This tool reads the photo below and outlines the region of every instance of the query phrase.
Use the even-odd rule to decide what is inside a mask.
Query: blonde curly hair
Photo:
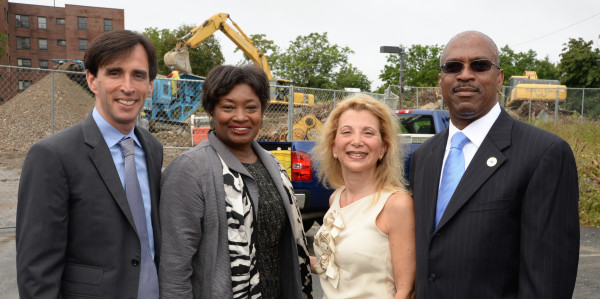
[[[319,135],[315,146],[313,150],[313,155],[318,168],[318,177],[323,184],[328,187],[339,188],[344,186],[344,182],[339,161],[333,157],[333,152],[332,148],[336,137],[340,116],[347,110],[361,111],[365,110],[370,112],[377,117],[380,123],[380,132],[382,140],[387,146],[387,150],[381,160],[377,163],[375,175],[376,188],[379,192],[393,189],[406,191],[406,181],[404,177],[404,158],[405,154],[398,137],[399,131],[399,123],[392,110],[383,103],[370,96],[362,94],[358,94],[347,98],[336,105],[335,109],[330,114]]]

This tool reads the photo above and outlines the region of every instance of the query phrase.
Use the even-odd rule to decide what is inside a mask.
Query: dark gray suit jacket
[[[414,154],[411,162],[410,185],[413,192],[415,212],[417,262],[416,298],[571,298],[575,284],[579,248],[578,181],[576,165],[571,149],[565,141],[546,131],[513,119],[503,109],[465,172],[437,228],[434,231],[434,220],[440,177],[448,130],[433,137],[421,146]],[[497,164],[487,162],[494,157]]]
[[[127,199],[109,150],[91,114],[83,122],[42,140],[31,147],[23,165],[18,196],[16,239],[17,249],[17,281],[21,298],[136,298],[139,278],[140,243]],[[135,128],[135,133],[145,151],[152,205],[152,223],[154,234],[156,263],[160,254],[160,232],[158,212],[160,177],[163,153],[161,143],[146,130]]]

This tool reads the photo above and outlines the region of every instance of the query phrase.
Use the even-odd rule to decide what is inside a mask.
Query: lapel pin
[[[497,158],[493,157],[490,157],[487,161],[487,166],[490,167],[494,167],[497,163]]]

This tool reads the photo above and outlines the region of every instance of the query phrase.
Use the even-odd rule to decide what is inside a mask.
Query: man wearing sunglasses
[[[469,31],[458,34],[450,40],[443,50],[440,61],[439,85],[450,114],[451,123],[448,129],[431,138],[414,153],[411,162],[410,185],[414,197],[417,263],[416,298],[572,298],[577,270],[579,246],[578,191],[577,171],[572,151],[566,142],[553,134],[512,118],[498,103],[498,96],[504,77],[495,43],[487,36],[479,32]]]

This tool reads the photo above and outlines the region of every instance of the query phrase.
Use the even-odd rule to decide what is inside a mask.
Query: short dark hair
[[[212,114],[216,105],[221,97],[228,94],[236,85],[245,83],[249,85],[260,99],[262,113],[264,112],[268,103],[270,87],[268,79],[264,71],[254,66],[246,66],[240,67],[228,65],[214,67],[207,75],[202,87],[201,102],[206,113]]]
[[[99,68],[127,55],[131,53],[135,46],[139,44],[143,47],[148,57],[149,73],[149,80],[152,81],[156,78],[157,72],[157,56],[155,47],[149,39],[141,34],[126,30],[121,29],[103,33],[97,36],[91,43],[85,53],[84,60],[85,67],[96,77]]]

